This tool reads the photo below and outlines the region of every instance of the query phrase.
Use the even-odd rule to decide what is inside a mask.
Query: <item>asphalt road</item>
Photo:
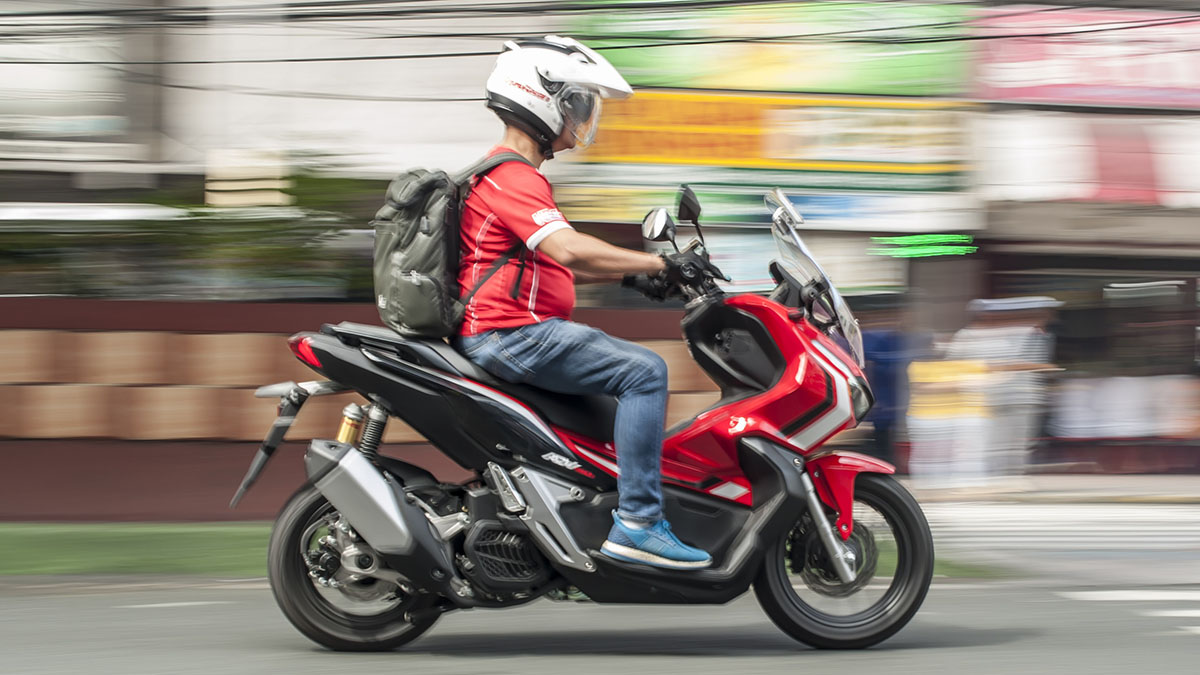
[[[1200,647],[1200,586],[1152,588],[1069,588],[1033,581],[936,582],[923,609],[903,632],[871,650],[847,652],[815,651],[794,643],[768,621],[750,595],[723,607],[642,607],[563,604],[541,601],[526,607],[500,611],[478,610],[445,616],[433,630],[404,650],[383,654],[346,654],[324,651],[306,640],[285,621],[262,582],[165,583],[146,586],[41,583],[13,584],[10,578],[0,593],[0,672],[16,675],[99,674],[121,675],[376,672],[451,674],[682,673],[886,672],[891,673],[1195,673]]]
[[[1200,512],[1199,506],[960,504],[926,504],[940,556],[1002,565],[1020,574],[1000,581],[936,579],[926,603],[908,627],[888,641],[864,652],[823,652],[806,648],[777,631],[749,595],[723,607],[607,606],[540,601],[522,608],[452,613],[407,649],[387,654],[339,654],[317,647],[293,629],[276,607],[264,580],[222,581],[0,577],[0,675],[308,674],[396,672],[438,675],[641,673],[907,673],[960,675],[1053,673],[1191,675],[1200,672]]]
[[[1119,588],[1144,585],[1200,585],[1200,504],[1091,503],[1087,504],[968,502],[923,504],[923,509],[932,527],[939,557],[1015,570],[1044,579],[1055,579],[1064,584],[1110,585]]]

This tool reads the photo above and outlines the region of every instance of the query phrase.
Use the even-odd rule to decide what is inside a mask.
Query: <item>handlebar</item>
[[[694,240],[679,253],[690,253],[697,257],[697,261],[686,261],[678,267],[676,278],[670,278],[665,271],[655,275],[646,277],[643,283],[627,284],[636,288],[652,299],[661,300],[672,297],[681,297],[688,300],[723,293],[716,282],[717,279],[730,280],[718,267],[711,263],[708,253],[701,242]]]

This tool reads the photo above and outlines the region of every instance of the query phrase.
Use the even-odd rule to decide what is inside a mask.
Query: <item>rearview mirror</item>
[[[656,208],[648,213],[642,223],[642,235],[644,239],[651,241],[674,241],[677,226],[665,208]]]
[[[696,223],[701,213],[701,207],[698,199],[696,195],[687,184],[681,186],[678,213],[678,217],[680,221]]]

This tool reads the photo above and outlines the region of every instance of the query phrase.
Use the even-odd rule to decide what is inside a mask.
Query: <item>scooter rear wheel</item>
[[[412,622],[407,618],[410,612],[430,607],[434,601],[433,595],[406,595],[393,584],[369,578],[345,584],[340,589],[321,586],[310,573],[314,565],[327,565],[331,576],[336,576],[331,558],[321,559],[321,540],[330,533],[332,523],[340,521],[340,515],[315,487],[307,484],[297,492],[282,509],[273,528],[268,549],[268,578],[276,601],[286,617],[302,634],[321,645],[337,651],[379,651],[395,649],[419,637],[437,621],[436,613]]]
[[[918,504],[903,486],[886,474],[859,474],[855,484],[854,531],[846,544],[856,556],[856,580],[846,585],[833,570],[810,516],[804,513],[789,531],[770,544],[753,588],[762,607],[778,627],[797,640],[817,648],[836,649],[857,649],[869,647],[889,638],[906,625],[920,607],[927,592],[933,574],[934,552],[929,526]],[[828,514],[831,524],[837,514]]]

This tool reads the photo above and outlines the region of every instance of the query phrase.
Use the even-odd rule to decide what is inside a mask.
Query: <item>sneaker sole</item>
[[[712,560],[698,561],[681,561],[673,560],[644,551],[606,541],[601,548],[601,552],[614,559],[669,569],[701,569],[711,566]]]

